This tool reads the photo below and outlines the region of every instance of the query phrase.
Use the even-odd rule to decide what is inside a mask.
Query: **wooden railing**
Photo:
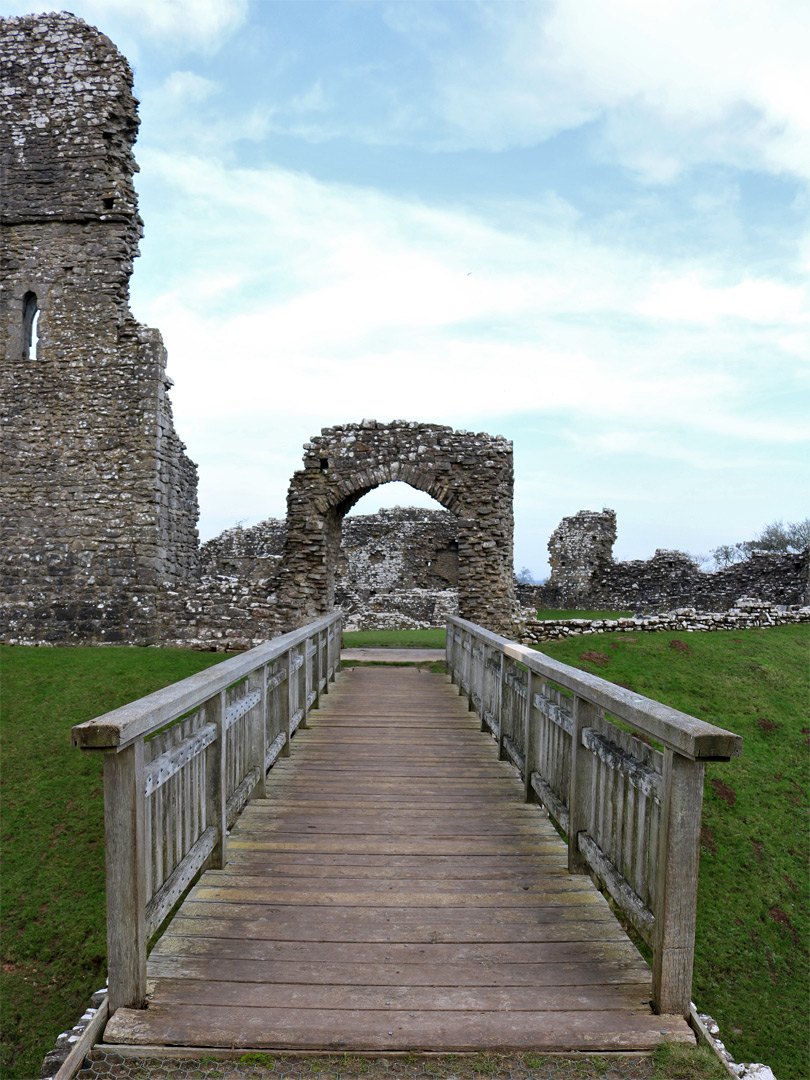
[[[306,727],[308,715],[340,668],[341,616],[338,612],[72,729],[72,744],[84,750],[104,752],[104,779],[109,1005],[111,1013],[120,1006],[140,1007],[146,995],[146,943],[202,868],[224,866],[227,829],[250,798],[264,796],[267,771],[278,757],[289,754],[290,739],[298,727]]]
[[[591,872],[653,952],[653,1006],[658,1013],[689,1015],[690,1010],[704,762],[727,760],[742,753],[741,737],[511,642],[463,619],[447,618],[446,657],[451,678],[498,742],[500,757],[510,759],[520,772],[527,800],[537,797],[568,840],[569,870],[574,873]]]

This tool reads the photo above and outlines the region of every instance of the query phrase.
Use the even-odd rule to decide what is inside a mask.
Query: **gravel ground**
[[[302,1056],[248,1052],[226,1057],[207,1056],[193,1059],[169,1058],[125,1058],[113,1052],[94,1049],[77,1075],[77,1080],[245,1080],[424,1080],[590,1080],[654,1080],[661,1075],[649,1055],[620,1055],[563,1057],[532,1054],[509,1055],[501,1054],[369,1057],[349,1055]]]

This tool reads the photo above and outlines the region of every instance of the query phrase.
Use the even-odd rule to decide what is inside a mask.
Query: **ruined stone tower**
[[[70,14],[50,14],[2,20],[0,29],[2,246],[3,462],[3,632],[6,640],[150,642],[158,638],[165,586],[180,586],[194,575],[197,543],[196,468],[185,455],[172,423],[161,335],[136,323],[128,308],[128,286],[141,229],[132,177],[137,168],[131,151],[138,124],[130,66],[107,37]]]
[[[585,601],[590,594],[594,575],[613,562],[612,549],[616,539],[616,516],[614,510],[606,508],[601,512],[583,510],[572,516],[563,519],[550,538],[548,546],[551,575],[547,585],[558,594],[559,603],[575,605]]]

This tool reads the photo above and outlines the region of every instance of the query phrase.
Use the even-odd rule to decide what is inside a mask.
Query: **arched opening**
[[[325,429],[306,444],[302,469],[293,475],[288,493],[287,534],[277,601],[284,624],[293,626],[331,610],[335,601],[335,578],[344,519],[366,494],[397,480],[431,497],[457,518],[456,549],[449,542],[444,550],[444,563],[457,558],[459,610],[462,616],[498,631],[510,627],[515,605],[513,585],[512,444],[501,437],[453,430],[445,426],[398,421],[385,424],[372,421]],[[431,568],[442,560],[430,558]]]
[[[22,334],[22,354],[24,358],[35,360],[38,341],[38,325],[40,313],[36,294],[32,291],[28,291],[24,296],[23,301]]]
[[[381,629],[418,628],[443,625],[446,614],[457,610],[458,568],[458,518],[429,495],[402,482],[391,482],[366,493],[343,518],[335,568],[334,603],[344,611],[347,629]]]

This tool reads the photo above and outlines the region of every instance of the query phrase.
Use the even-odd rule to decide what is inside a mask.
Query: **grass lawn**
[[[102,760],[69,747],[71,727],[223,660],[227,654],[173,649],[117,648],[39,648],[7,647],[0,649],[2,770],[0,835],[3,849],[2,916],[2,1076],[25,1080],[39,1076],[43,1057],[61,1031],[75,1023],[87,1006],[91,993],[103,985],[106,974],[106,927],[103,834]]]
[[[348,631],[343,634],[345,647],[428,648],[444,649],[446,633],[444,627],[427,629],[413,630]]]
[[[761,1061],[769,1065],[780,1080],[810,1078],[808,945],[810,941],[808,810],[810,722],[808,718],[810,626],[797,625],[758,630],[705,633],[608,633],[541,645],[542,653],[592,672],[744,736],[743,758],[727,762],[706,765],[693,1001],[719,1021],[723,1039],[737,1061]]]

